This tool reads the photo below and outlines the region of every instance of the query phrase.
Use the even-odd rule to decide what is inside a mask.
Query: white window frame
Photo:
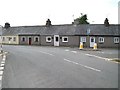
[[[86,42],[86,37],[84,36],[82,37],[80,37],[80,42]]]
[[[36,37],[37,39],[38,37],[38,41],[37,42],[39,42],[39,37],[37,36],[34,37],[34,42],[36,42]]]
[[[99,37],[98,40],[99,38],[99,43],[104,43],[104,37]]]
[[[26,41],[26,37],[21,37],[21,41],[23,42],[25,42]],[[25,38],[25,40],[23,41],[23,38]]]
[[[67,37],[62,37],[62,42],[68,42],[68,37],[66,36]],[[67,41],[66,41],[63,39],[67,38]]]
[[[114,37],[114,43],[119,43],[119,37]]]
[[[46,42],[52,42],[52,37],[51,36],[47,36],[46,38]],[[50,38],[50,40],[47,39]]]

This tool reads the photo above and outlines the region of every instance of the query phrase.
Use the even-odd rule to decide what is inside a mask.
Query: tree
[[[109,21],[107,17],[104,22],[104,24],[106,27],[109,26]]]
[[[10,24],[7,22],[6,21],[4,28],[6,28],[6,29],[10,27]]]
[[[75,18],[75,22],[77,22],[77,24],[88,24],[90,23],[86,20],[89,20],[87,19],[87,15],[85,14],[83,14],[85,15],[81,14],[82,16],[76,19]]]

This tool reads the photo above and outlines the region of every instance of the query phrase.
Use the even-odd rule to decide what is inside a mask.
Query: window
[[[36,42],[40,41],[39,40],[39,37],[35,37],[34,40]]]
[[[99,43],[103,43],[104,41],[104,37],[99,37]]]
[[[119,43],[119,37],[114,37],[114,43]]]
[[[7,37],[9,42],[10,40],[11,42],[12,37]]]
[[[81,42],[86,42],[86,37],[81,37],[80,43]]]
[[[16,37],[13,37],[13,41],[16,41]]]
[[[68,42],[68,37],[62,37],[62,42]]]
[[[58,42],[58,37],[54,37],[56,38],[56,42]]]
[[[52,42],[52,40],[51,36],[47,36],[46,38],[46,42]]]
[[[22,42],[25,42],[26,40],[25,36],[24,38],[23,36],[21,39]]]

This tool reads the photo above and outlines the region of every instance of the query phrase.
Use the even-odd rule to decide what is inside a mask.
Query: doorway
[[[29,45],[33,44],[32,43],[32,39],[33,38],[29,37],[28,42]]]
[[[59,35],[54,35],[54,46],[59,46]]]
[[[90,47],[94,47],[95,39],[95,37],[90,37]]]

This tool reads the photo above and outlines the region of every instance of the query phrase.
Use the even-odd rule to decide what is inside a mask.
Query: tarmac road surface
[[[8,46],[4,46],[4,50],[9,52],[7,55],[7,59],[5,65],[4,74],[3,72],[2,88],[118,88],[118,64],[111,62],[103,60],[100,58],[93,57],[86,54],[87,52],[88,51],[84,52],[76,50],[76,51],[69,48],[55,47],[51,47],[31,46],[15,46],[12,45]]]

